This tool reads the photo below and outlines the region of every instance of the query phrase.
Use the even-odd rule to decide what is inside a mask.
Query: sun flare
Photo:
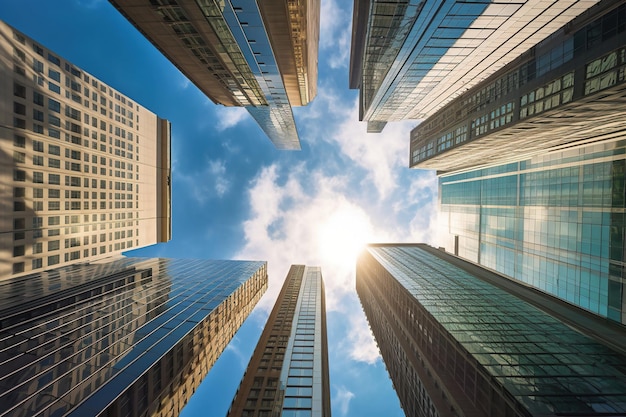
[[[353,207],[346,207],[334,212],[318,227],[318,242],[322,259],[331,265],[349,268],[353,268],[359,253],[371,237],[371,225],[365,213]]]

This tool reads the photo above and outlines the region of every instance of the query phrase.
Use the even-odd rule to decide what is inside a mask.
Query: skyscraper
[[[118,254],[125,250],[170,240],[171,235],[170,170],[170,124],[130,99],[5,23],[0,23],[0,104],[4,110],[0,112],[0,173],[3,186],[0,190],[0,277],[4,278],[79,261],[83,262]]]
[[[243,379],[227,416],[256,417],[282,416],[287,417],[327,417],[331,416],[324,285],[320,268],[301,265],[292,265],[251,359]]]
[[[451,0],[408,0],[393,2],[379,0],[355,1],[350,70],[350,88],[360,90],[360,120],[368,121],[368,132],[381,132],[387,122],[408,119],[423,119],[432,115],[448,102],[490,75],[551,34],[598,1],[592,0],[560,0],[552,2],[533,0],[522,2],[470,2]]]
[[[368,246],[357,261],[357,292],[404,410],[407,416],[542,416],[575,415],[596,416],[623,415],[626,411],[626,337],[621,326],[610,323],[544,294],[505,279],[497,274],[425,245],[385,244]]]
[[[626,324],[626,299],[624,295],[623,272],[626,259],[624,254],[626,201],[625,175],[626,153],[626,140],[620,139],[540,155],[517,162],[440,176],[440,202],[442,223],[438,227],[447,234],[439,243],[451,252],[604,317]]]
[[[291,107],[308,104],[316,95],[320,0],[231,0],[220,2],[209,0],[109,0],[113,5],[132,23],[184,74],[214,102],[228,106],[244,106],[278,149],[301,149]]]
[[[266,264],[262,262],[122,258],[66,266],[0,282],[0,416],[62,415],[67,416],[177,416],[181,410],[267,288]]]
[[[594,6],[562,27],[538,45],[532,47],[488,78],[464,92],[425,120],[411,132],[410,167],[436,169],[442,173],[513,161],[547,151],[563,149],[576,145],[614,139],[623,136],[626,131],[626,122],[623,117],[626,88],[626,1],[605,0]]]

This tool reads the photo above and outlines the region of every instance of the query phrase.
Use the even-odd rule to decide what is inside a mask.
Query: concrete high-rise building
[[[151,41],[171,62],[214,102],[228,106],[244,106],[277,148],[293,150],[301,149],[291,107],[307,105],[316,96],[320,5],[320,0],[230,0],[221,2],[188,0],[109,0],[113,5]]]
[[[295,417],[331,417],[324,285],[319,267],[309,267],[302,265],[292,265],[280,293],[259,340],[240,386],[227,416],[240,417],[268,417],[272,416]]]
[[[368,121],[368,132],[381,132],[387,122],[408,119],[423,119],[432,115],[450,101],[489,76],[550,35],[597,2],[596,0],[560,0],[549,2],[534,0],[519,2],[470,2],[451,0],[407,0],[392,2],[377,0],[355,0],[350,70],[350,88],[360,90],[360,120]]]
[[[626,289],[624,285],[626,212],[626,139],[603,142],[535,156],[521,161],[439,176],[439,195],[441,212],[439,228],[444,234],[438,244],[455,254],[609,319],[626,324]]]
[[[169,240],[171,235],[170,190],[170,124],[130,99],[5,23],[0,22],[0,183],[0,277],[4,278],[80,261],[85,262],[121,253],[126,250]]]
[[[553,150],[565,149],[578,144],[592,143],[623,137],[626,131],[624,97],[626,93],[626,1],[604,0],[569,22],[539,44],[530,48],[514,60],[483,81],[468,89],[417,126],[411,133],[410,167],[436,169],[440,172],[453,172],[512,161]]]
[[[357,292],[406,416],[524,416],[595,416],[624,415],[626,411],[626,338],[623,328],[545,294],[511,281],[495,273],[460,259],[448,253],[423,245],[399,244],[368,245],[358,260],[356,278]]]
[[[0,282],[0,416],[22,417],[43,415],[128,417],[149,416],[177,416],[267,288],[266,262],[191,260],[151,258],[121,258],[70,265]]]

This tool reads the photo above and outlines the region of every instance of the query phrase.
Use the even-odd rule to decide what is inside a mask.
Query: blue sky
[[[0,18],[172,123],[173,238],[170,242],[134,251],[128,255],[197,258],[267,260],[270,283],[268,291],[186,407],[182,416],[224,416],[291,263],[321,266],[326,288],[333,416],[403,416],[397,398],[368,327],[354,289],[354,264],[359,247],[365,242],[437,242],[436,205],[437,182],[434,172],[407,169],[409,132],[416,122],[389,123],[382,134],[367,134],[365,123],[358,122],[357,91],[347,89],[352,9],[352,0],[322,0],[318,96],[309,106],[293,109],[303,149],[299,152],[277,151],[244,109],[219,106],[212,103],[171,64],[105,0],[0,0]]]

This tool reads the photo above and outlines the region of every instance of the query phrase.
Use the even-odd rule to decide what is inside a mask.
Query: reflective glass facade
[[[390,2],[375,0],[363,1],[355,0],[350,75],[350,87],[360,89],[360,119],[368,121],[368,131],[380,132],[386,122],[407,119],[422,119],[430,116],[448,102],[510,62],[597,2],[592,0],[584,1],[561,0],[548,3],[537,0],[515,3],[495,3],[488,1],[467,2],[463,1],[409,0]]]
[[[575,415],[596,416],[623,415],[626,411],[626,357],[623,351],[623,344],[614,350],[583,334],[536,306],[532,291],[519,285],[502,288],[494,283],[502,279],[486,270],[425,245],[387,244],[368,246],[357,262],[357,291],[406,415],[415,416],[544,416]],[[570,306],[567,315],[587,314]],[[547,296],[541,296],[549,305],[555,302]]]
[[[261,262],[124,258],[69,266],[0,282],[0,416],[13,416],[174,416],[178,414],[264,292],[267,286],[266,264]]]
[[[111,0],[112,4],[119,10],[193,82],[213,101],[224,105],[246,107],[266,134],[278,149],[301,149],[291,106],[308,104],[316,95],[320,0],[269,0],[261,2],[254,0],[230,0],[223,2],[208,0]]]
[[[451,252],[516,279],[599,315],[626,324],[626,305],[623,282],[626,202],[625,187],[626,141],[621,140],[592,145],[535,157],[519,162],[440,177],[441,210],[445,224],[440,225],[449,233],[449,239],[442,243]]]
[[[425,168],[448,172],[510,161],[548,150],[560,149],[573,144],[595,142],[625,134],[626,126],[623,116],[623,98],[626,87],[626,2],[603,1],[592,8],[491,76],[465,92],[424,121],[411,132],[410,167]],[[571,121],[584,119],[584,123]]]
[[[258,417],[327,417],[331,416],[325,309],[324,287],[320,268],[301,265],[292,265],[278,298],[253,354],[242,382],[227,416]]]

